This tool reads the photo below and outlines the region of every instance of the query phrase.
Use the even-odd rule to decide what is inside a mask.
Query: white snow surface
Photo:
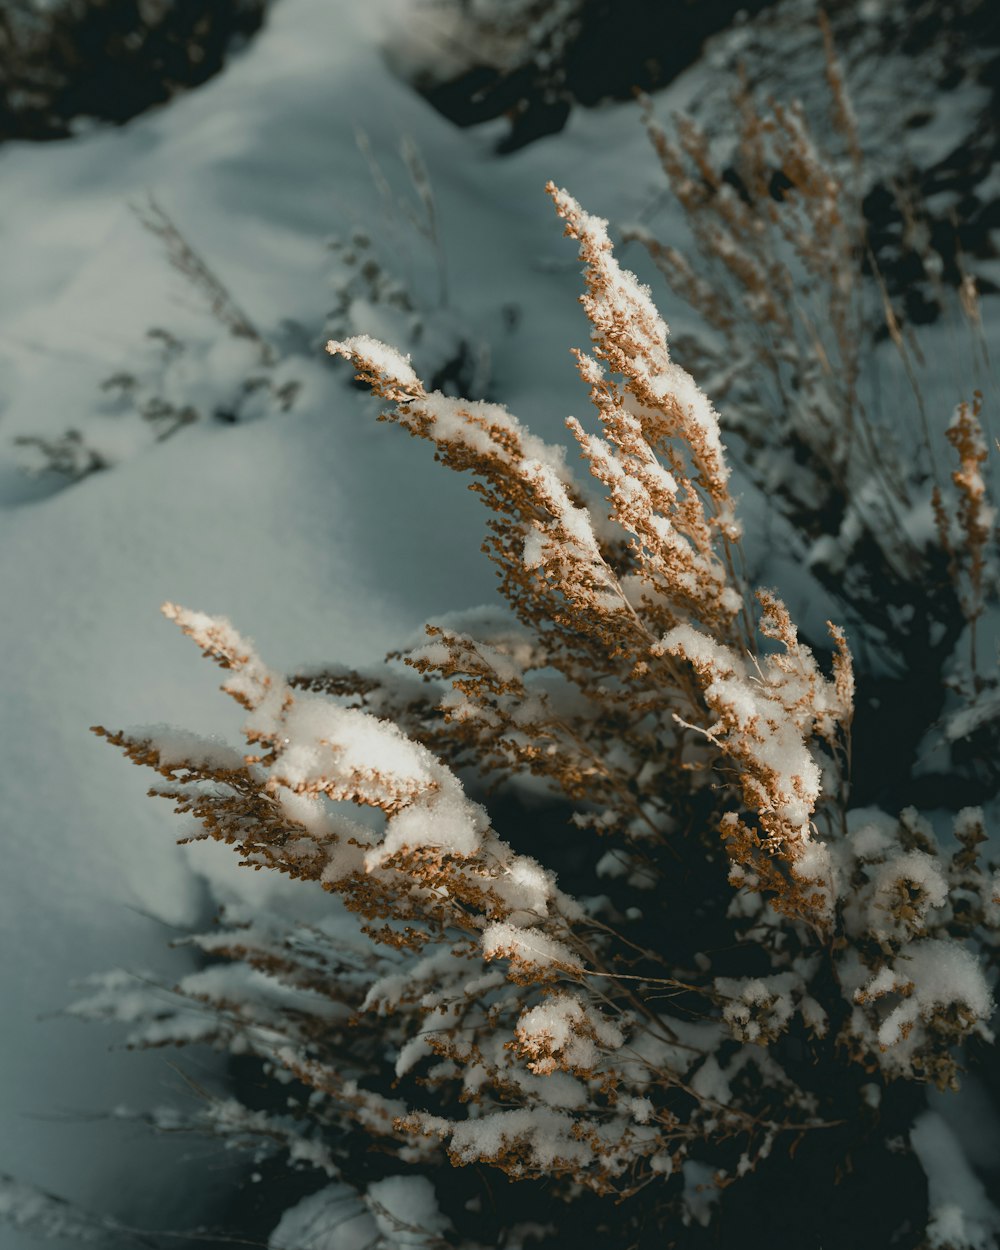
[[[425,1176],[412,1175],[387,1177],[368,1186],[366,1199],[380,1233],[389,1247],[423,1247],[440,1244],[441,1235],[450,1230],[450,1223],[440,1212],[432,1183]]]

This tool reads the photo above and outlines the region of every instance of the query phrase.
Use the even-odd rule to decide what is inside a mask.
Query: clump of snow
[[[764,1043],[772,1040],[786,1029],[797,1010],[805,1023],[819,1033],[824,1032],[827,1024],[826,1014],[815,1000],[806,994],[804,978],[796,971],[786,971],[763,977],[741,979],[721,977],[715,979],[715,988],[727,1001],[723,1008],[722,1016],[736,1037],[744,1041]]]
[[[540,971],[560,969],[572,971],[582,971],[582,965],[565,944],[552,938],[536,927],[520,928],[508,922],[498,921],[488,925],[482,933],[481,944],[484,956],[488,960],[504,958]]]
[[[374,864],[399,850],[424,846],[435,847],[459,856],[472,856],[481,844],[483,835],[489,827],[489,820],[484,808],[465,797],[457,788],[440,789],[424,802],[407,807],[389,820],[384,837],[377,851],[370,854],[368,862]]]
[[[1000,1212],[990,1200],[982,1183],[972,1170],[952,1129],[939,1113],[928,1109],[918,1116],[910,1133],[910,1142],[927,1176],[929,1209],[928,1240],[932,1250],[994,1250],[1000,1237]]]
[[[134,727],[127,731],[128,736],[137,740],[146,740],[157,753],[162,766],[172,767],[188,763],[207,769],[224,771],[245,769],[246,765],[244,756],[219,737],[207,738],[194,732],[164,725]]]
[[[341,354],[349,357],[356,356],[374,372],[390,378],[402,387],[407,388],[419,385],[419,380],[411,365],[409,357],[380,341],[367,335],[356,335],[344,341],[329,340],[325,349],[331,354]]]
[[[858,1000],[878,998],[891,993],[902,994],[902,1000],[886,1016],[878,1029],[878,1041],[882,1047],[889,1048],[908,1036],[914,1024],[921,1020],[928,1022],[936,1011],[955,1004],[963,1007],[977,1020],[985,1022],[992,1014],[994,1003],[981,963],[973,953],[956,941],[942,938],[909,943],[901,956],[872,977],[855,995]]]
[[[391,1176],[369,1185],[366,1192],[366,1201],[381,1235],[389,1245],[396,1247],[423,1247],[440,1244],[441,1238],[451,1230],[450,1222],[440,1211],[432,1183],[424,1175]]]
[[[685,1224],[695,1223],[706,1228],[711,1221],[713,1208],[720,1199],[721,1191],[716,1182],[714,1169],[702,1162],[689,1159],[682,1164],[682,1171],[684,1184],[683,1197],[683,1218]]]
[[[357,1193],[344,1184],[336,1182],[304,1198],[284,1212],[268,1241],[268,1250],[367,1250],[380,1233],[373,1217]]]
[[[355,709],[338,707],[330,701],[317,696],[299,696],[284,715],[281,726],[285,743],[281,758],[280,774],[283,781],[292,788],[309,788],[330,774],[369,775],[376,786],[379,774],[406,792],[418,793],[430,784],[434,761],[426,750],[407,738],[394,723],[370,716]]]
[[[579,995],[560,993],[549,997],[520,1016],[515,1032],[522,1051],[535,1058],[528,1065],[537,1073],[551,1073],[561,1066],[570,1070],[591,1071],[598,1065],[604,1051],[616,1050],[624,1044],[625,1034],[617,1022],[603,1015]]]
[[[590,1147],[574,1134],[575,1117],[549,1107],[534,1107],[507,1111],[498,1111],[449,1125],[451,1152],[458,1161],[469,1163],[482,1159],[496,1159],[515,1149],[526,1155],[532,1167],[543,1171],[568,1163],[585,1164],[591,1155]],[[520,1168],[516,1163],[512,1174],[517,1175]]]

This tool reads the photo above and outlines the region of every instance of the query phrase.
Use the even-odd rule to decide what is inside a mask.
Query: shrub
[[[667,330],[646,289],[616,262],[605,226],[562,191],[549,190],[584,263],[592,350],[576,354],[599,424],[567,423],[603,498],[575,478],[561,449],[542,443],[501,406],[426,391],[406,357],[367,336],[329,343],[389,405],[385,417],[428,443],[446,467],[468,473],[489,511],[486,551],[497,567],[505,611],[478,611],[429,626],[426,641],[371,674],[336,668],[284,676],[269,667],[227,621],[168,604],[164,611],[227,673],[223,688],[245,709],[246,754],[182,732],[97,730],[160,778],[153,791],[195,821],[193,836],[232,844],[245,865],[320,886],[344,904],[309,920],[232,907],[211,932],[191,938],[210,962],[164,995],[114,976],[99,981],[78,1012],[128,1020],[135,1045],[201,1042],[259,1061],[276,1094],[261,1120],[215,1101],[187,1126],[254,1141],[337,1178],[283,1218],[274,1246],[293,1234],[335,1247],[345,1219],[400,1244],[563,1242],[573,1225],[623,1245],[780,1244],[833,1247],[989,1245],[1000,1219],[925,1099],[928,1085],[949,1091],[992,1039],[990,972],[1000,920],[1000,873],[982,862],[983,812],[962,806],[948,835],[910,804],[889,813],[851,801],[854,665],[844,631],[830,624],[829,664],[821,664],[773,590],[750,594],[741,570],[740,526],[716,410],[667,350]],[[961,465],[937,508],[948,554],[972,588],[994,528],[980,471],[984,450],[976,405],[962,405],[952,427]],[[512,1190],[488,1221],[475,1215],[487,1167],[546,1186]],[[494,821],[480,801],[483,781],[496,788]],[[510,801],[520,793],[544,804],[534,814]],[[442,1155],[471,1173],[443,1174]],[[945,1193],[947,1168],[962,1184]]]
[[[0,139],[52,140],[67,137],[80,119],[93,119],[121,124],[149,107],[163,103],[182,89],[200,85],[220,70],[234,40],[254,35],[263,20],[265,0],[226,0],[209,6],[190,0],[55,0],[54,4],[33,0],[15,0],[0,7]]]
[[[800,106],[760,108],[746,87],[738,93],[739,131],[731,163],[714,159],[707,134],[690,118],[679,119],[675,140],[657,123],[647,100],[646,124],[662,168],[690,226],[697,257],[695,263],[644,228],[628,230],[625,237],[643,242],[673,291],[695,309],[711,334],[681,344],[725,407],[727,428],[739,436],[749,470],[807,542],[806,559],[825,587],[911,662],[929,651],[928,632],[935,632],[941,654],[949,653],[963,620],[943,571],[944,554],[913,522],[913,513],[931,497],[935,453],[919,387],[893,403],[910,409],[904,420],[872,400],[864,366],[881,333],[890,333],[913,380],[913,357],[900,320],[882,289],[864,280],[869,243],[862,205],[863,157],[836,61],[829,59],[828,71],[833,89],[830,123],[841,148],[839,161],[820,148]],[[893,630],[889,620],[899,604],[910,597],[915,582],[929,592],[910,622]],[[904,457],[898,444],[904,435],[916,443]],[[931,631],[935,618],[946,628]]]
[[[876,254],[866,213],[871,166],[865,159],[828,23],[821,21],[826,53],[826,111],[811,124],[802,105],[761,104],[744,80],[735,94],[738,114],[731,145],[719,145],[689,116],[668,133],[644,101],[647,130],[672,194],[685,215],[691,247],[664,244],[647,225],[627,227],[625,238],[643,244],[672,290],[697,314],[698,330],[675,341],[675,356],[700,376],[738,450],[739,461],[785,523],[783,527],[799,558],[874,656],[868,666],[882,670],[868,688],[879,709],[865,706],[853,778],[856,794],[883,802],[885,774],[897,770],[908,787],[918,753],[934,754],[936,780],[922,783],[932,803],[952,801],[948,790],[956,766],[976,802],[995,790],[996,687],[974,625],[985,596],[996,595],[996,569],[987,557],[978,591],[971,591],[953,558],[949,525],[938,518],[941,492],[950,488],[942,464],[955,446],[960,413],[949,429],[927,408],[928,365],[907,313],[917,283],[892,293]],[[939,306],[965,320],[968,376],[981,380],[988,353],[983,335],[976,278],[962,267],[958,249],[957,294],[938,276],[933,294]],[[925,277],[946,263],[921,239],[919,207],[902,199],[895,208],[912,222],[913,246],[888,257],[898,275],[911,260]],[[871,753],[866,735],[878,719],[899,726],[891,744]],[[965,520],[958,546],[974,564],[985,547]],[[888,360],[878,343],[890,342],[895,357]],[[978,413],[981,401],[973,391],[969,401]],[[886,751],[899,758],[887,771]]]

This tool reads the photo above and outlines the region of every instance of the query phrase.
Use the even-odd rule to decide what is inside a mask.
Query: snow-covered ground
[[[442,472],[423,448],[374,420],[374,407],[317,348],[334,297],[326,238],[361,226],[399,239],[398,263],[430,306],[437,292],[429,244],[389,206],[356,139],[360,126],[396,196],[413,195],[398,147],[404,134],[416,143],[435,191],[453,315],[490,346],[492,391],[544,438],[564,439],[563,417],[587,407],[568,349],[586,341],[576,265],[542,188],[548,178],[568,187],[590,211],[626,221],[646,211],[660,181],[634,104],[574,113],[566,130],[501,161],[493,154],[497,126],[459,132],[431,110],[387,68],[381,45],[407,21],[403,0],[278,0],[261,35],[212,83],[120,129],[96,129],[61,143],[0,148],[0,605],[4,663],[2,900],[0,1170],[139,1223],[153,1210],[182,1224],[178,1176],[194,1177],[204,1160],[179,1158],[180,1148],[92,1117],[115,1104],[156,1102],[178,1085],[167,1056],[110,1054],[105,1032],[57,1014],[73,998],[72,980],[112,966],[183,969],[185,956],[165,947],[174,932],[208,913],[213,895],[243,887],[233,864],[204,846],[177,850],[170,810],[145,799],[146,780],[87,730],[163,721],[226,734],[234,724],[209,669],[156,610],[163,599],[230,616],[275,664],[374,661],[434,615],[492,599],[494,576],[480,553],[482,515],[465,482]],[[207,418],[158,443],[135,412],[116,411],[100,384],[112,374],[148,368],[147,329],[162,326],[190,346],[162,385],[178,398],[209,410],[229,398],[253,365],[132,210],[154,196],[266,338],[300,342],[278,368],[302,387],[292,408],[233,425]],[[21,435],[57,439],[72,428],[112,466],[73,485],[23,476]],[[698,98],[703,69],[679,80],[660,104],[665,113]],[[15,1250],[35,1243],[4,1230],[1,1244]],[[280,325],[289,318],[303,328],[297,340]]]

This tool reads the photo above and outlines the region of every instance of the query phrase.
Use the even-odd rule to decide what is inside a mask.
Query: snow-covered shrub
[[[913,515],[930,497],[930,446],[918,440],[915,455],[894,455],[896,433],[869,410],[863,390],[863,365],[888,317],[903,352],[907,350],[890,304],[876,299],[864,277],[866,233],[859,192],[860,156],[849,105],[831,60],[835,107],[830,120],[850,159],[845,173],[818,148],[801,107],[775,104],[763,114],[747,90],[739,94],[739,137],[728,167],[713,155],[708,135],[690,118],[679,119],[675,138],[660,125],[647,105],[647,126],[663,170],[686,215],[697,252],[695,261],[640,227],[627,235],[644,243],[673,290],[698,311],[713,335],[685,344],[687,355],[724,408],[726,427],[740,436],[748,467],[811,544],[810,563],[836,593],[883,627],[894,605],[886,586],[936,579],[923,535]],[[925,618],[910,628],[930,628]],[[906,433],[921,440],[919,427]]]
[[[923,351],[904,315],[905,298],[893,300],[875,255],[865,209],[866,191],[876,171],[865,161],[840,62],[825,18],[827,137],[821,145],[802,105],[762,104],[744,83],[737,93],[734,141],[721,145],[689,116],[668,132],[645,101],[647,130],[672,192],[684,212],[692,243],[690,252],[660,242],[648,225],[626,228],[626,239],[643,243],[673,291],[694,309],[703,328],[678,342],[678,354],[721,408],[725,429],[737,437],[741,463],[788,522],[808,568],[891,673],[895,721],[912,726],[918,737],[904,749],[913,752],[932,723],[973,720],[982,730],[978,754],[989,759],[997,735],[995,679],[974,623],[998,590],[997,569],[989,553],[993,517],[973,518],[966,481],[974,473],[982,496],[985,443],[964,424],[979,425],[980,398],[958,408],[951,427],[929,408],[921,375]],[[976,280],[965,272],[955,293],[938,280],[937,297],[963,316],[970,377],[983,346]],[[962,465],[949,484],[941,466],[956,448]],[[955,754],[962,734],[947,729],[944,755]],[[929,272],[944,262],[924,250],[919,257]],[[915,691],[910,676],[917,670],[931,678]],[[942,490],[950,496],[948,521],[941,514]],[[976,587],[957,568],[966,562]],[[911,252],[922,246],[915,226]]]
[[[593,347],[576,354],[598,421],[567,423],[600,492],[578,480],[561,449],[542,442],[501,406],[428,391],[401,353],[364,335],[329,344],[388,405],[387,418],[428,443],[446,467],[468,473],[489,511],[486,551],[497,566],[506,609],[451,616],[381,671],[316,670],[288,677],[270,667],[228,621],[168,604],[165,613],[227,674],[223,688],[245,709],[245,752],[177,730],[97,731],[160,777],[153,791],[192,819],[192,837],[232,844],[247,867],[275,871],[336,896],[318,918],[233,906],[212,930],[191,939],[209,961],[170,993],[114,974],[98,982],[77,1013],[128,1021],[133,1045],[203,1042],[258,1061],[275,1088],[274,1111],[258,1117],[223,1103],[188,1117],[188,1127],[261,1140],[320,1173],[320,1186],[282,1219],[271,1244],[387,1245],[563,1243],[576,1210],[593,1236],[622,1245],[782,1244],[823,1247],[989,1245],[998,1217],[973,1178],[946,1202],[924,1088],[951,1089],[988,1042],[1000,906],[1000,873],[983,862],[984,813],[965,805],[949,832],[910,807],[892,813],[851,803],[855,675],[847,638],[831,624],[830,665],[821,664],[773,590],[750,593],[742,574],[738,510],[716,410],[667,350],[667,329],[645,288],[615,261],[605,223],[549,188],[583,262]],[[994,529],[976,477],[981,434],[971,405],[955,423],[964,554],[953,557],[970,584]],[[544,1178],[548,1229],[523,1218],[517,1188],[507,1190],[486,1234],[474,1214],[486,1165],[514,1179]],[[548,805],[510,820],[511,794]],[[478,798],[485,780],[500,788],[494,820]]]
[[[73,483],[95,472],[108,469],[147,444],[164,442],[189,425],[206,420],[232,424],[288,411],[293,406],[300,386],[293,357],[262,354],[258,344],[231,333],[211,340],[183,340],[160,326],[147,331],[146,341],[134,354],[130,369],[112,374],[101,384],[105,398],[98,409],[99,419],[92,422],[85,433],[73,428],[57,438],[21,434],[13,440],[23,450],[20,459],[21,469],[31,477],[54,477]]]

